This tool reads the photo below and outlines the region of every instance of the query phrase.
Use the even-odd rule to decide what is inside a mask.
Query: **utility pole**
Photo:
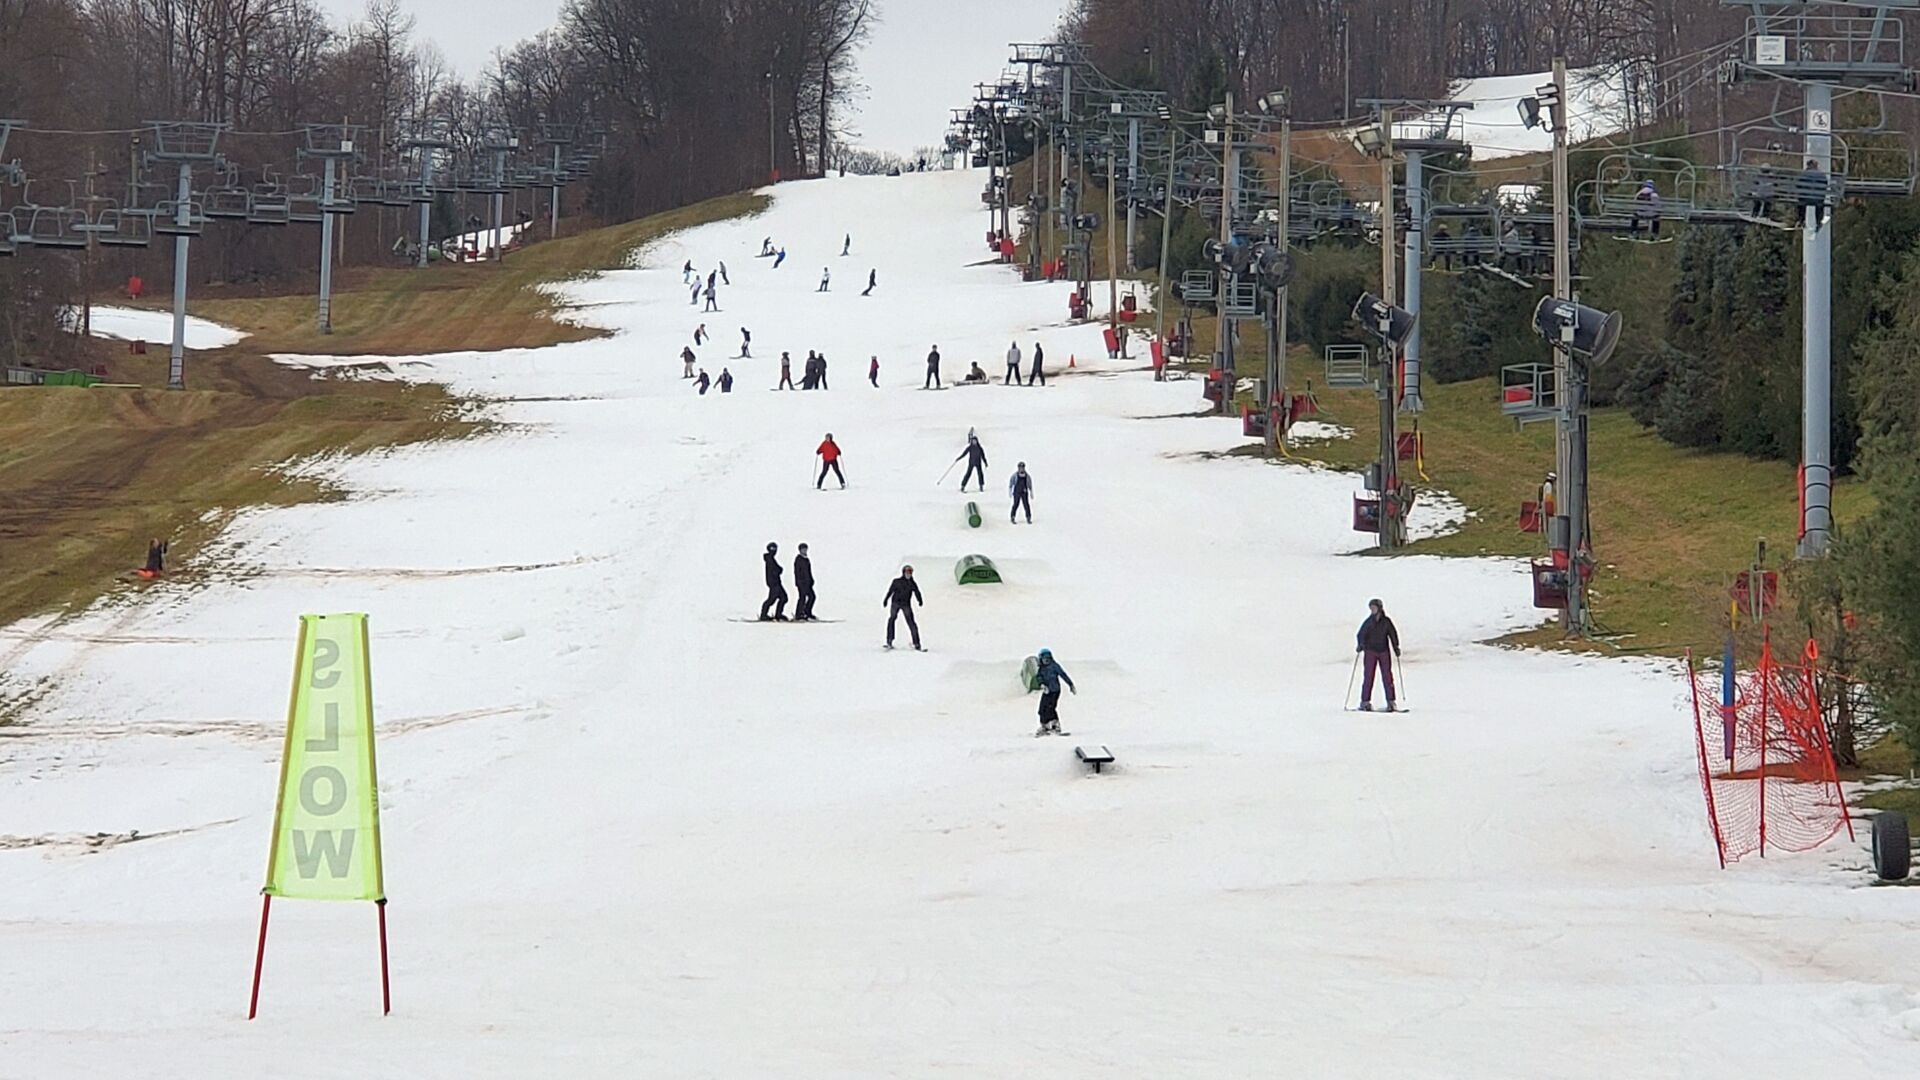
[[[1173,199],[1179,136],[1179,127],[1168,110],[1162,118],[1168,123],[1169,133],[1168,163],[1163,201],[1163,222],[1159,263],[1160,292],[1156,300],[1156,337],[1165,348],[1166,338],[1164,330],[1166,310],[1175,288],[1168,279],[1170,262],[1169,253],[1172,223]]]
[[[1127,203],[1126,264],[1130,272],[1135,269],[1137,202],[1137,190],[1140,162],[1141,122],[1139,116],[1128,118],[1128,169],[1127,178],[1129,189],[1129,197]]]
[[[1118,343],[1121,330],[1118,313],[1117,278],[1117,255],[1115,249],[1116,232],[1114,218],[1117,158],[1115,149],[1110,140],[1108,150],[1107,213],[1104,222],[1107,234],[1106,256],[1109,284],[1110,304],[1109,323]]]
[[[1825,203],[1802,208],[1803,278],[1803,405],[1802,496],[1804,508],[1798,554],[1803,558],[1826,554],[1831,532],[1832,445],[1831,430],[1831,310],[1832,212]],[[1826,83],[1810,82],[1804,87],[1806,169],[1826,175],[1832,172],[1832,86]]]
[[[1223,415],[1230,415],[1236,378],[1233,348],[1233,324],[1227,313],[1230,280],[1232,276],[1224,264],[1218,267],[1216,318],[1216,362],[1221,373],[1221,385],[1217,411]],[[1231,245],[1233,214],[1236,198],[1237,171],[1233,138],[1234,100],[1232,92],[1228,91],[1225,96],[1223,124],[1222,193],[1219,243],[1223,252]]]
[[[1380,411],[1379,498],[1379,550],[1391,551],[1401,544],[1401,522],[1404,509],[1400,504],[1396,415],[1398,381],[1397,348],[1386,344],[1376,386]],[[1398,304],[1397,274],[1395,264],[1395,207],[1394,190],[1393,111],[1390,105],[1376,105],[1381,144],[1381,198],[1379,215],[1382,256],[1382,298],[1389,306]]]
[[[1275,312],[1270,320],[1267,381],[1266,447],[1270,455],[1280,448],[1284,440],[1284,427],[1288,404],[1285,390],[1287,383],[1287,344],[1289,285],[1281,284],[1270,301]],[[1277,247],[1284,256],[1290,246],[1291,124],[1291,103],[1289,94],[1280,116],[1280,215]],[[1274,407],[1276,400],[1279,404],[1278,415]]]
[[[1557,495],[1564,503],[1565,518],[1568,582],[1568,605],[1562,612],[1562,633],[1579,634],[1588,626],[1582,561],[1586,554],[1586,456],[1585,371],[1566,350],[1555,350],[1556,402],[1560,407],[1556,437]],[[1550,114],[1553,130],[1554,295],[1557,299],[1572,300],[1570,193],[1565,56],[1554,56]]]

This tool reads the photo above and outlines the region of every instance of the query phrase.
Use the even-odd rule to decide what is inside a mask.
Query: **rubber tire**
[[[1877,876],[1884,881],[1905,881],[1910,873],[1911,851],[1908,821],[1903,811],[1883,811],[1873,816],[1871,829],[1872,857]]]

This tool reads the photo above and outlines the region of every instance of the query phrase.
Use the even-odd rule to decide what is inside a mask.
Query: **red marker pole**
[[[253,975],[248,1018],[250,1022],[256,1015],[264,958],[264,952],[267,936],[271,897],[269,893],[263,896],[262,912],[256,954],[256,963]]]
[[[387,902],[384,898],[375,902],[378,912],[381,973],[381,984],[383,1004],[383,1016],[391,1013],[391,1003],[389,977],[389,963],[385,909]]]

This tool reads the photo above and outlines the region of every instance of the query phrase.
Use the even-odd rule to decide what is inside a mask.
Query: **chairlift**
[[[152,231],[155,235],[192,238],[202,235],[206,221],[201,204],[193,200],[162,200],[154,207],[152,219]]]
[[[1847,197],[1871,198],[1880,197],[1902,198],[1911,196],[1915,189],[1916,169],[1913,147],[1903,144],[1879,144],[1854,146],[1837,136],[1833,140],[1835,155],[1835,172],[1842,174],[1842,194]]]
[[[131,210],[116,207],[108,207],[101,210],[93,226],[94,239],[103,247],[142,248],[149,246],[153,235],[153,211]]]
[[[248,188],[235,184],[224,184],[205,189],[202,200],[205,216],[217,220],[245,220],[251,212],[252,193]]]
[[[351,215],[357,210],[355,181],[354,177],[339,176],[335,180],[334,190],[330,197],[323,194],[316,204],[322,214],[337,215]]]
[[[275,182],[268,182],[254,186],[250,212],[247,219],[251,224],[271,226],[284,226],[290,222],[291,207],[287,193]]]
[[[83,249],[89,246],[88,229],[89,220],[85,211],[81,208],[23,205],[12,210],[12,241],[19,247],[36,247],[60,250]]]
[[[14,225],[12,210],[0,210],[0,257],[10,257],[15,255],[19,247],[13,239]]]

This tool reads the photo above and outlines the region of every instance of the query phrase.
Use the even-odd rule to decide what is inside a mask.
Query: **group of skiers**
[[[1026,523],[1032,524],[1031,500],[1033,492],[1033,479],[1024,461],[1018,462],[1015,472],[1009,477],[1008,492],[1011,500],[1010,523],[1015,523],[1018,516],[1024,511]],[[984,448],[977,435],[970,431],[964,448],[954,462],[967,461],[967,467],[963,474],[960,491],[966,493],[969,481],[977,480],[980,493],[985,491],[985,471],[988,461]]]

